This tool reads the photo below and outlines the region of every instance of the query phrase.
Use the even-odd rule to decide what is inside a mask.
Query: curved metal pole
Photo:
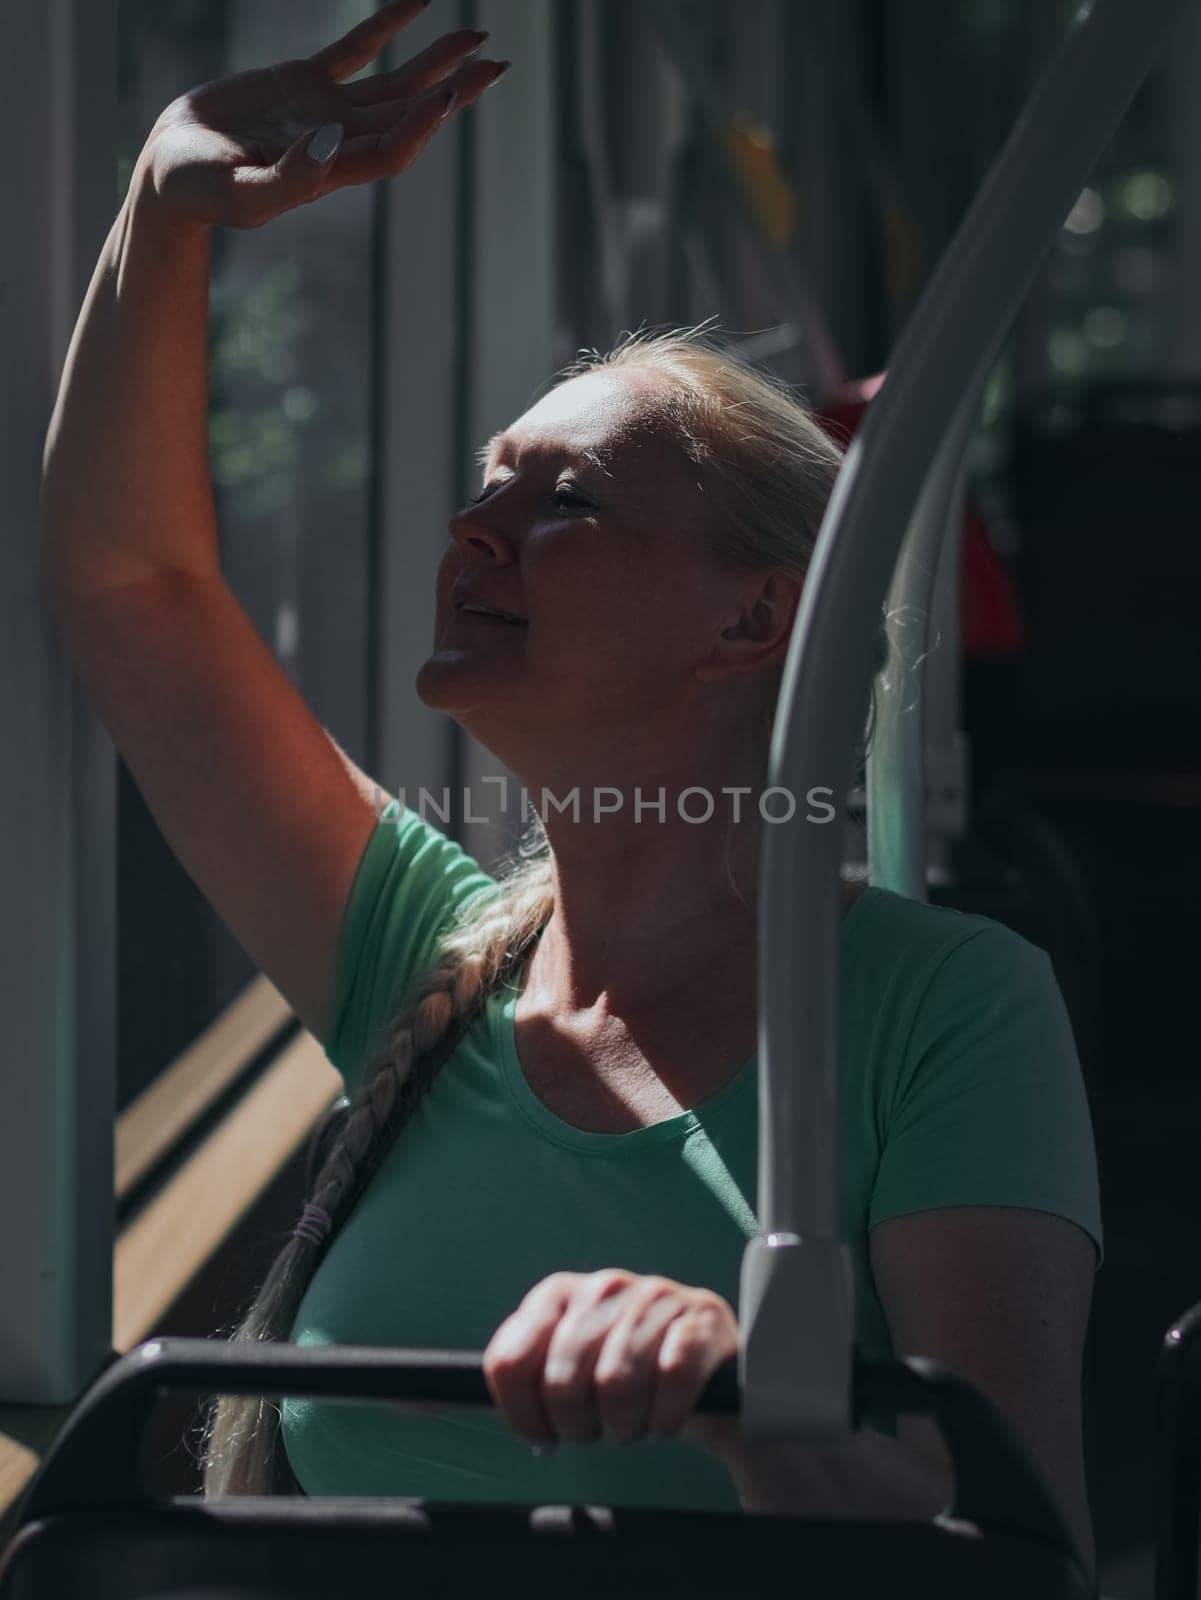
[[[910,319],[890,365],[889,377],[848,452],[819,537],[789,648],[772,742],[768,781],[797,799],[789,820],[767,825],[760,870],[759,1229],[744,1251],[740,1289],[742,1424],[747,1435],[832,1436],[851,1428],[853,1289],[849,1254],[842,1237],[838,1081],[839,875],[842,829],[812,821],[803,797],[820,784],[842,803],[849,790],[879,611],[913,507],[958,406],[992,359],[1043,255],[1150,63],[1178,0],[1099,0],[1047,69]]]
[[[960,605],[966,486],[965,462],[962,457],[951,489],[946,522],[949,536],[944,537],[930,609],[929,627],[933,641],[927,670],[923,675],[923,734],[925,749],[926,835],[926,881],[929,886],[951,882],[951,841],[962,837],[967,828],[970,753],[968,737],[961,726],[963,663]]]
[[[961,466],[977,411],[979,384],[971,385],[935,456],[904,540],[885,605],[890,649],[888,674],[878,687],[876,723],[866,765],[867,847],[870,883],[923,902],[927,897],[926,676],[930,650],[946,646],[933,638],[934,592],[944,546],[962,537],[962,511],[958,488]],[[958,665],[939,660],[938,671],[952,671]],[[957,594],[948,603],[957,608]]]

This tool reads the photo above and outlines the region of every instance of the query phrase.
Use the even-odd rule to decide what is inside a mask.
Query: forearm
[[[954,1493],[953,1468],[938,1464],[908,1444],[864,1426],[840,1448],[741,1441],[732,1449],[727,1441],[721,1452],[746,1513],[883,1520],[929,1520],[951,1508]],[[1090,1583],[1095,1576],[1095,1543],[1086,1502],[1063,1508]]]
[[[745,1511],[754,1513],[890,1520],[928,1520],[949,1508],[954,1490],[950,1475],[912,1447],[865,1426],[839,1447],[782,1443],[744,1442],[729,1467]]]
[[[77,593],[168,569],[208,575],[219,566],[207,440],[207,345],[210,227],[164,216],[149,186],[145,151],[99,258],[71,340],[44,448],[40,552],[43,576],[55,592]]]

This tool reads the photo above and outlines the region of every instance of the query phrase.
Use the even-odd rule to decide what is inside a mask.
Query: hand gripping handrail
[[[302,1346],[291,1343],[168,1338],[149,1341],[113,1362],[75,1406],[21,1501],[20,1525],[73,1513],[131,1511],[148,1504],[139,1469],[141,1446],[149,1418],[162,1395],[180,1391],[418,1402],[493,1408],[479,1351],[339,1346]],[[856,1362],[854,1393],[855,1414],[877,1418],[919,1413],[934,1417],[946,1438],[954,1463],[954,1500],[943,1522],[949,1534],[968,1523],[1041,1543],[1055,1552],[1073,1554],[1071,1538],[1037,1468],[1007,1419],[973,1388],[937,1362],[912,1357],[906,1361]],[[738,1410],[737,1364],[732,1358],[711,1375],[695,1405],[698,1412],[730,1413]],[[193,1495],[168,1497],[176,1513],[206,1517],[213,1502]]]
[[[1179,0],[1099,0],[1050,63],[912,315],[889,365],[889,373],[844,461],[816,546],[786,660],[771,747],[768,783],[794,798],[790,819],[767,823],[760,869],[760,958],[758,1231],[745,1248],[741,1273],[739,1378],[746,1435],[833,1437],[848,1431],[852,1420],[853,1279],[841,1225],[837,1033],[842,829],[805,821],[808,808],[794,800],[819,785],[846,797],[881,607],[905,531],[937,451],[961,403],[991,361],[1039,262],[1148,67]]]

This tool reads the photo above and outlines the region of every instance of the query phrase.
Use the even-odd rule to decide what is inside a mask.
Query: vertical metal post
[[[443,792],[452,782],[452,749],[459,732],[445,717],[422,706],[413,683],[432,646],[436,571],[445,547],[456,476],[455,383],[462,329],[458,313],[456,259],[459,243],[459,148],[479,111],[473,110],[449,124],[406,173],[375,186],[378,206],[377,319],[374,439],[374,625],[376,632],[374,700],[375,775],[392,794],[403,789],[407,804],[417,810],[423,787],[441,811]],[[435,40],[451,23],[433,8],[408,25],[380,69],[397,64]],[[439,812],[426,808],[426,818],[440,827]]]
[[[958,681],[958,595],[943,596],[938,610],[950,623],[947,638],[940,639],[934,623],[936,585],[947,546],[957,550],[962,528],[961,463],[977,410],[978,386],[972,385],[940,445],[912,517],[891,582],[886,605],[890,650],[889,668],[877,696],[877,722],[867,761],[866,775],[869,873],[871,883],[914,899],[926,900],[928,855],[926,751],[931,729],[927,711],[927,685],[933,679]],[[937,703],[941,721],[946,709],[945,688]]]
[[[6,758],[0,777],[0,962],[4,1022],[3,1105],[0,1129],[0,1398],[10,1402],[57,1404],[73,1399],[111,1352],[114,1203],[112,1140],[115,1104],[115,762],[111,744],[85,702],[54,628],[37,572],[36,556],[42,452],[70,337],[100,250],[116,214],[116,0],[48,0],[5,8],[0,63],[0,212],[7,225],[0,293],[0,466],[5,514],[0,535],[0,716]]]
[[[926,880],[929,887],[948,885],[952,877],[951,842],[964,836],[967,828],[970,779],[970,745],[961,724],[963,677],[961,614],[961,580],[967,469],[963,454],[949,488],[944,532],[930,605],[927,670],[924,681],[925,796],[926,804]],[[964,454],[971,448],[969,428]]]
[[[486,438],[525,411],[545,388],[555,366],[556,339],[554,70],[554,8],[550,0],[527,0],[518,8],[499,0],[480,0],[477,25],[490,30],[489,54],[514,60],[509,74],[470,114],[477,173],[469,279],[474,331],[470,352],[466,439],[457,442],[475,479],[474,453]],[[486,864],[513,841],[524,820],[517,802],[516,780],[477,742],[465,739],[462,783],[472,802],[461,829],[461,843]],[[509,778],[505,816],[498,816],[499,789],[484,778]],[[502,825],[476,820],[496,816]]]

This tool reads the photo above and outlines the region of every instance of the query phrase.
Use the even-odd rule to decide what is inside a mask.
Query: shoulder
[[[475,875],[483,879],[489,878],[478,861],[467,853],[447,832],[398,799],[392,799],[379,814],[373,844],[378,840],[383,854],[403,853],[408,859],[418,855],[435,859],[439,865],[448,868],[470,868]]]
[[[889,891],[872,889],[856,908],[842,970],[843,999],[876,1110],[879,1134],[920,1108],[982,1105],[986,1090],[999,1099],[1015,1094],[1021,1081],[1032,1098],[1040,1094],[1072,1100],[1074,1120],[1082,1082],[1071,1023],[1048,953],[995,919],[906,899]]]
[[[399,902],[406,915],[427,913],[444,925],[451,914],[464,911],[474,897],[498,890],[498,882],[459,843],[426,818],[396,799],[382,811],[359,868],[364,879],[365,899],[373,900],[376,911],[396,911]]]
[[[1006,925],[985,915],[913,899],[884,888],[861,886],[851,907],[864,934],[860,941],[877,958],[887,950],[893,960],[914,968],[946,956],[958,947],[984,937],[989,950],[1004,950],[1020,960],[1023,952],[1039,949]]]
[[[1098,1182],[1090,1110],[1070,1019],[1047,952],[990,917],[921,904],[886,893],[876,899],[870,951],[860,944],[859,999],[870,1009],[874,994],[881,999],[867,1044],[873,1110],[882,1154],[871,1204],[871,1224],[902,1213],[965,1206],[1021,1207],[1052,1213],[1077,1224],[1102,1248]]]
[[[384,808],[363,853],[343,915],[338,942],[334,1025],[325,1045],[327,1056],[349,1081],[355,1077],[386,1023],[411,1000],[436,958],[439,945],[455,924],[469,917],[485,894],[497,890],[497,882],[457,843],[416,812],[394,799]]]
[[[842,976],[845,992],[856,1008],[907,1032],[922,1006],[957,995],[964,1004],[976,1004],[989,995],[1000,995],[1016,990],[1057,991],[1047,953],[1000,922],[987,916],[914,900],[879,887],[866,888],[846,913]]]

